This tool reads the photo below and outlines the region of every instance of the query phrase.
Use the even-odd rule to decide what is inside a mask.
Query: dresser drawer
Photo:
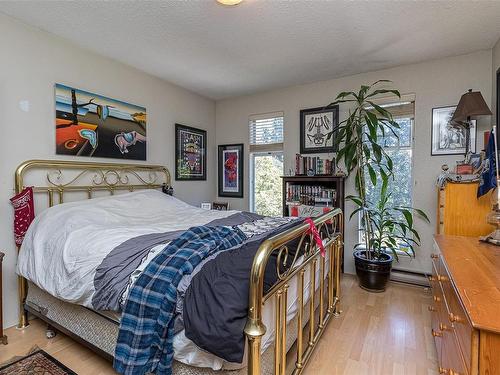
[[[459,348],[457,340],[454,331],[451,329],[444,329],[441,336],[443,346],[442,351],[443,351],[439,368],[439,372],[443,374],[450,375],[469,375],[469,371],[464,361],[463,357]]]
[[[440,276],[444,273],[446,272],[443,262],[440,255],[436,252],[432,254],[431,253],[431,257],[433,268],[433,276]],[[439,277],[437,277],[436,281],[439,281]],[[438,249],[434,249],[435,251]]]
[[[442,356],[443,360],[451,355],[454,355],[461,358],[461,362],[468,372],[471,368],[472,342],[473,329],[459,300],[446,267],[440,257],[433,257],[433,275],[430,280],[433,291],[438,289],[437,283],[443,295],[441,304],[442,308],[439,312],[439,324],[437,328],[442,335],[441,340],[443,347],[448,347],[442,350]],[[458,355],[450,352],[455,349],[459,352]],[[454,336],[454,340],[451,340],[450,336]]]
[[[454,293],[449,297],[445,296],[448,307],[448,322],[453,326],[461,352],[464,358],[467,368],[470,370],[471,366],[472,344],[473,328],[469,321],[463,308],[456,294]],[[451,286],[453,290],[453,286]]]
[[[433,271],[432,275],[429,279],[430,284],[432,292],[432,302],[429,306],[429,310],[431,314],[431,321],[432,335],[434,339],[436,347],[438,361],[441,362],[442,352],[442,334],[440,326],[445,316],[446,308],[444,300],[444,296],[440,285],[437,279],[437,272],[433,264]]]

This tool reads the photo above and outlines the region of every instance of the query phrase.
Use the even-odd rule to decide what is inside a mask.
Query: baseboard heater
[[[402,269],[392,268],[390,280],[394,282],[404,283],[418,286],[429,287],[429,281],[428,279],[429,275],[425,273],[412,271]]]

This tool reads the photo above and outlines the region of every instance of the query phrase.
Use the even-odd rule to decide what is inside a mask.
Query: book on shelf
[[[332,188],[328,188],[316,185],[314,186],[287,183],[286,190],[286,204],[300,204],[314,206],[333,206],[336,201],[336,190]]]
[[[333,175],[335,172],[335,158],[330,159],[317,157],[318,156],[312,157],[304,156],[300,154],[296,154],[295,167],[295,175]]]

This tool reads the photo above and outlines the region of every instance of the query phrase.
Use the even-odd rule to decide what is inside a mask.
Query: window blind
[[[376,99],[372,102],[384,108],[389,111],[392,115],[394,119],[408,118],[413,119],[415,114],[415,94],[405,94],[400,98],[396,96],[392,96]],[[368,110],[373,110],[373,107],[369,107]]]
[[[280,151],[283,149],[283,125],[284,119],[283,112],[275,112],[277,113],[272,113],[250,116],[249,120],[250,152]]]

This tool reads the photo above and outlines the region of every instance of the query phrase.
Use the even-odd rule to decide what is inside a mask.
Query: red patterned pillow
[[[32,187],[26,187],[22,192],[15,196],[10,199],[14,207],[14,230],[15,242],[18,247],[22,244],[26,232],[29,226],[35,217],[34,212],[33,191]]]

